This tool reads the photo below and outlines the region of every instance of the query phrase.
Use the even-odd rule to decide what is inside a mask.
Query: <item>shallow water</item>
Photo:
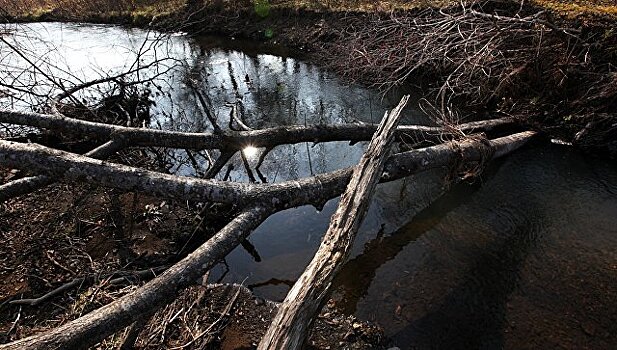
[[[490,165],[478,183],[443,186],[445,171],[437,170],[379,186],[365,222],[360,230],[351,258],[336,281],[335,300],[345,311],[379,323],[401,348],[581,348],[608,349],[617,347],[617,232],[617,165],[604,160],[582,155],[566,147],[536,143]],[[86,79],[99,71],[112,72],[134,64],[136,52],[145,52],[143,65],[154,58],[169,55],[179,60],[156,80],[153,127],[190,131],[212,130],[186,85],[187,78],[198,81],[212,101],[220,124],[227,125],[230,108],[224,104],[241,99],[247,124],[254,128],[288,124],[378,121],[385,110],[398,102],[399,91],[383,98],[377,91],[342,83],[334,76],[302,60],[284,48],[211,37],[194,38],[178,35],[164,39],[164,44],[145,51],[153,42],[143,39],[156,37],[156,33],[106,26],[47,23],[13,27],[21,45],[35,52],[44,52],[48,62],[39,63],[40,67],[60,66],[70,76]],[[260,263],[240,247],[227,257],[228,271],[223,280],[246,283],[258,294],[280,301],[315,252],[338,201],[332,199],[320,212],[311,206],[289,210],[270,217],[249,238],[260,256]],[[352,165],[361,157],[363,144],[334,143],[282,146],[271,152],[261,170],[269,182],[295,179]],[[176,172],[188,175],[195,174],[183,151],[178,151]],[[232,160],[231,180],[248,181],[240,159]],[[24,62],[7,54],[7,47],[0,45],[4,66],[24,67]],[[405,123],[427,123],[426,117],[410,107],[405,116]],[[20,107],[19,101],[2,98],[0,103]],[[224,266],[217,266],[213,278],[223,276]],[[42,84],[41,92],[56,90],[51,84]]]

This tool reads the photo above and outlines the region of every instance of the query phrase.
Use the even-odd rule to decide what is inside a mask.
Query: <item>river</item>
[[[491,164],[475,184],[445,184],[446,169],[432,171],[379,186],[353,249],[353,253],[335,282],[334,301],[346,312],[380,324],[399,347],[404,349],[453,348],[470,349],[569,348],[609,349],[617,347],[617,165],[605,159],[596,159],[563,145],[540,143],[526,147]],[[317,65],[302,60],[298,54],[277,45],[266,45],[229,38],[174,35],[160,39],[157,33],[113,26],[44,23],[8,26],[8,39],[27,52],[38,53],[41,59],[36,65],[40,71],[64,71],[57,78],[64,82],[89,79],[103,72],[112,73],[162,57],[174,58],[157,71],[147,71],[141,74],[157,76],[152,82],[154,101],[152,127],[188,131],[211,131],[187,85],[187,79],[195,80],[211,99],[219,122],[226,126],[230,108],[224,104],[241,99],[247,125],[253,128],[290,124],[378,122],[386,109],[396,104],[403,91],[394,91],[384,96],[375,90],[345,83]],[[281,212],[267,219],[249,238],[262,259],[258,262],[241,247],[227,257],[228,273],[223,266],[216,266],[212,278],[222,277],[225,282],[242,282],[263,297],[280,301],[312,257],[338,201],[333,199],[322,209],[303,207]],[[269,154],[261,169],[268,182],[296,179],[356,164],[362,153],[363,145],[336,142],[278,147]],[[37,71],[0,44],[3,81],[25,67],[35,76]],[[174,172],[188,176],[195,175],[184,151],[178,151]],[[431,121],[416,108],[407,108],[403,123],[427,123]],[[248,181],[239,156],[229,176],[233,181]],[[3,107],[21,108],[30,102],[4,96],[0,101]],[[37,86],[42,95],[59,89],[48,81]],[[245,153],[253,164],[262,150],[248,149]]]

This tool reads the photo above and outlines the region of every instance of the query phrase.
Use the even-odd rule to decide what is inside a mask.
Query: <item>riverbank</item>
[[[6,10],[11,21],[80,21],[148,26],[164,30],[181,30],[197,34],[214,34],[275,42],[303,51],[309,60],[321,64],[349,81],[377,87],[385,91],[397,85],[416,85],[424,92],[423,109],[434,117],[454,121],[509,115],[563,143],[573,144],[594,153],[617,154],[617,76],[615,65],[617,61],[617,6],[603,0],[566,2],[538,0],[531,3],[508,1],[490,1],[464,6],[445,1],[404,2],[390,1],[376,4],[364,1],[323,2],[309,1],[243,1],[237,2],[213,1],[186,7],[184,1],[167,2],[147,1],[101,5],[89,4],[54,6],[44,1],[33,4],[25,13],[23,7]]]
[[[4,273],[11,276],[3,286],[3,303],[5,295],[17,298],[42,295],[57,286],[60,281],[71,281],[73,277],[84,274],[99,277],[104,281],[112,274],[136,269],[135,263],[127,268],[126,261],[122,256],[129,249],[128,253],[144,259],[144,267],[163,265],[160,253],[170,249],[172,241],[180,245],[174,248],[182,248],[182,239],[187,240],[187,232],[193,232],[195,224],[192,220],[199,211],[189,212],[183,209],[184,203],[165,203],[153,198],[137,198],[131,194],[123,195],[111,192],[101,192],[97,189],[88,187],[81,191],[72,186],[58,185],[55,190],[38,192],[38,197],[25,198],[22,207],[19,199],[6,204],[2,211],[0,226],[5,232],[10,232],[11,240],[7,242],[5,251],[10,253],[3,257],[2,264],[9,267]],[[397,53],[411,51],[413,47],[413,39],[421,35],[417,33],[407,41],[401,41],[402,35],[396,37],[396,33],[412,33],[417,29],[404,21],[416,17],[432,25],[448,19],[428,10],[416,10],[408,12],[398,12],[392,17],[383,13],[375,15],[364,12],[344,13],[333,14],[310,10],[274,9],[263,19],[252,8],[241,12],[231,12],[227,9],[207,14],[199,21],[193,22],[191,27],[182,27],[193,32],[216,32],[231,36],[241,36],[261,40],[274,41],[303,50],[312,62],[318,62],[337,72],[351,81],[357,81],[370,85],[376,85],[385,89],[389,87],[384,77],[392,77],[392,62],[398,59],[408,57]],[[478,103],[468,106],[463,96],[484,96],[469,94],[466,89],[451,102],[461,110],[461,114],[471,112],[477,115],[506,113],[514,115],[536,127],[554,134],[557,137],[566,138],[560,135],[571,128],[573,133],[585,127],[584,120],[572,119],[565,108],[573,102],[568,100],[553,109],[547,101],[553,101],[567,93],[598,96],[597,105],[591,106],[608,115],[615,111],[608,102],[613,98],[609,89],[605,92],[598,90],[601,84],[595,86],[596,90],[589,91],[585,84],[590,84],[611,72],[610,59],[604,57],[604,63],[598,62],[596,53],[610,47],[610,43],[591,47],[581,47],[589,49],[589,58],[573,55],[572,61],[567,60],[557,67],[571,74],[581,74],[580,80],[570,81],[576,77],[568,77],[565,81],[570,92],[564,91],[564,87],[553,81],[540,81],[547,86],[556,86],[557,91],[544,91],[544,87],[533,85],[535,90],[523,91],[537,79],[548,76],[536,72],[546,69],[542,62],[542,58],[547,58],[546,66],[552,67],[554,57],[549,50],[530,55],[533,50],[526,51],[513,62],[520,63],[531,56],[533,61],[520,72],[514,70],[514,74],[507,78],[513,80],[497,86],[503,86],[502,94],[511,98],[498,105],[489,106]],[[561,332],[576,335],[577,341],[584,341],[586,336],[594,337],[594,341],[612,343],[611,328],[614,323],[610,319],[615,313],[611,311],[612,290],[611,275],[598,267],[597,278],[586,270],[590,264],[595,269],[594,261],[588,258],[597,256],[597,249],[590,249],[590,253],[571,259],[563,258],[563,252],[571,252],[572,246],[564,245],[557,248],[551,261],[556,261],[560,259],[579,262],[565,267],[556,263],[551,271],[568,271],[569,280],[565,283],[558,284],[538,303],[539,315],[522,312],[518,315],[522,320],[507,326],[506,333],[520,332],[511,337],[522,342],[529,338],[529,329],[550,333],[551,329],[557,329]],[[34,311],[26,307],[11,306],[11,312],[4,312],[2,318],[2,332],[7,334],[4,340],[17,338],[54,326],[56,320],[64,321],[130,291],[132,287],[128,286],[120,290],[103,288],[98,284],[91,286],[82,286],[77,294],[69,293],[61,299],[56,298],[39,311]],[[494,324],[499,315],[495,316],[494,309],[500,309],[506,302],[508,293],[501,291],[495,292],[493,286],[500,285],[493,280],[494,277],[509,289],[515,284],[511,279],[512,271],[511,265],[522,259],[516,251],[512,253],[513,242],[524,247],[519,249],[524,254],[534,242],[533,236],[530,242],[516,238],[526,234],[513,234],[493,255],[490,251],[480,257],[479,261],[472,267],[468,282],[461,282],[459,288],[474,301],[478,289],[485,293],[488,303],[482,302],[483,307],[488,310],[489,317],[480,319],[484,321],[489,320],[488,324]],[[461,17],[460,13],[452,17],[459,21],[491,30],[490,26],[494,21],[505,28],[516,29],[518,34],[525,32],[525,36],[517,37],[511,48],[515,52],[527,39],[536,38],[537,28],[542,28],[543,40],[552,40],[550,49],[564,50],[562,46],[571,35],[562,32],[557,36],[552,36],[551,28],[540,22],[521,22],[521,27],[513,27],[508,24],[511,20],[500,12],[501,18],[492,18],[485,22],[485,18]],[[400,319],[404,318],[412,320],[418,316],[423,305],[415,306],[410,300],[406,305],[403,295],[412,295],[416,301],[418,295],[436,295],[423,290],[427,284],[409,279],[402,282],[396,281],[397,290],[401,291],[398,297],[388,301],[391,307],[386,309],[394,314],[393,318]],[[555,300],[568,300],[574,310],[583,314],[578,318],[583,320],[593,309],[598,314],[592,314],[591,319],[601,319],[597,323],[586,321],[580,325],[573,321],[565,327],[557,326],[543,314],[547,309],[546,304]],[[423,66],[417,68],[418,77],[424,77],[423,82],[417,82],[427,93],[427,99],[435,101],[441,82],[433,77],[440,77],[448,67],[438,60],[424,62]],[[537,202],[547,202],[549,196],[539,191],[555,182],[555,176],[529,193],[534,193],[521,201],[519,190],[525,188],[530,179],[537,179],[542,172],[525,173],[524,181],[515,184],[516,192],[512,191],[519,200],[517,208],[523,208],[535,203],[534,199],[543,198]],[[446,299],[446,305],[419,323],[434,330],[434,318],[449,320],[448,306],[454,304],[452,314],[459,315],[477,314],[477,304],[472,303],[469,307],[461,307],[455,294],[454,298]],[[570,199],[575,207],[591,208],[590,213],[596,213],[595,207],[581,204],[580,197],[572,195],[570,188],[581,188],[579,179],[572,176],[573,164],[582,163],[583,157],[577,162],[572,162],[557,168],[561,174],[567,173],[572,182],[563,185],[568,188],[566,193],[559,197],[560,202]],[[355,59],[352,48],[356,49],[374,59],[378,58],[387,50],[397,49],[387,60],[374,61],[370,64],[354,65]],[[392,36],[395,40],[391,41],[376,39],[372,41],[373,45],[383,43],[388,45],[359,46],[371,42],[364,40],[374,34],[366,28],[389,28],[394,30],[384,37]],[[540,273],[538,266],[544,266],[544,260],[536,256],[538,264],[522,270],[533,275],[533,281],[545,281],[560,278]],[[175,332],[183,327],[181,319],[175,318],[176,324],[172,324],[166,336],[173,334],[174,345],[184,345],[188,339],[188,333],[179,334],[177,338]],[[124,213],[125,222],[131,229],[135,228],[136,234],[123,240],[118,235],[118,212]],[[471,225],[466,221],[461,221],[460,227],[470,227],[470,230],[460,233],[461,238],[476,233],[486,218],[496,217],[492,211],[483,215],[477,225]],[[486,272],[487,261],[491,262],[494,256],[507,256],[506,260],[494,276]],[[549,316],[561,321],[564,315],[571,315],[570,311],[564,311],[562,304],[556,302]],[[588,217],[580,212],[557,211],[548,217],[584,218],[588,222]],[[469,84],[464,86],[478,86],[486,80],[470,74]],[[194,304],[190,303],[175,305],[176,309],[170,308],[168,316],[173,316],[184,306],[186,310]],[[572,229],[583,236],[576,246],[582,246],[590,238],[583,229]],[[502,29],[499,33],[505,35],[492,43],[504,45],[511,36]],[[508,309],[518,309],[521,305],[526,306],[520,295],[514,301],[516,308],[508,304]],[[426,272],[424,281],[432,281],[435,275],[429,269],[420,269]],[[560,295],[564,290],[563,284],[575,291],[567,294],[572,298],[567,299]],[[399,287],[401,283],[408,283],[416,288],[417,293]],[[486,276],[486,285],[491,286],[483,290],[481,282],[477,282],[477,276]],[[473,324],[484,324],[481,322],[471,322],[467,319],[457,320],[456,325]],[[521,163],[529,162],[534,150],[519,158]],[[263,300],[249,298],[246,304],[251,309],[252,303],[261,304]],[[441,251],[438,242],[444,242],[448,239],[434,239],[435,251]],[[0,177],[4,181],[9,181],[14,175],[1,173]],[[490,208],[499,208],[503,200],[490,204]],[[504,173],[518,173],[517,168],[508,168]],[[478,210],[470,210],[462,213],[465,218]],[[589,225],[589,233],[597,232],[597,226]],[[604,124],[591,128],[601,133]],[[177,215],[185,220],[174,221],[168,219]],[[581,300],[590,304],[589,308],[580,307]],[[556,111],[562,113],[556,116],[542,112]],[[442,293],[447,294],[451,286],[443,286]],[[444,229],[444,237],[451,237],[451,231]],[[546,290],[546,286],[530,284],[535,288]],[[569,34],[582,36],[584,31],[580,30]],[[348,335],[347,331],[342,332],[336,331],[335,335]],[[599,259],[598,266],[611,259]],[[536,339],[546,339],[545,333],[538,335]],[[200,305],[206,311],[211,306],[201,303]],[[101,256],[89,259],[93,254],[102,252]],[[458,260],[456,265],[444,264],[446,270],[453,266],[458,266]],[[191,291],[185,296],[189,299],[195,295]],[[545,210],[534,208],[533,212],[542,213]],[[489,84],[495,84],[500,79],[489,80]],[[611,182],[609,178],[607,191],[611,191]],[[437,304],[432,299],[426,302],[430,305]],[[520,114],[513,108],[522,106]],[[488,85],[488,89],[496,90],[495,85]],[[590,38],[594,38],[594,33],[585,33]],[[413,261],[412,258],[406,257],[400,260]],[[582,338],[577,334],[576,330],[584,333]],[[608,213],[602,217],[609,218],[614,217]],[[554,159],[562,159],[564,155],[560,154]],[[581,290],[588,294],[581,298]],[[536,319],[543,319],[539,327]],[[601,23],[594,23],[599,28],[603,28]],[[407,272],[406,268],[400,268],[396,270]],[[226,301],[230,298],[221,298],[217,301]],[[506,212],[502,215],[508,218],[510,213]],[[611,287],[608,291],[603,290],[604,286]],[[384,308],[381,303],[375,302],[380,308]],[[245,328],[238,333],[248,333]],[[556,192],[552,189],[549,192],[552,196]],[[492,13],[490,9],[485,9],[485,13]],[[161,20],[158,25],[163,26],[165,22]],[[444,330],[450,323],[444,322]],[[426,338],[431,341],[440,337]],[[404,83],[415,83],[408,79]],[[530,104],[535,96],[538,100]],[[509,106],[510,110],[499,110]],[[488,192],[499,192],[489,188]],[[586,283],[575,283],[584,279]],[[565,228],[555,231],[566,232]],[[584,141],[590,138],[584,134]],[[352,340],[356,333],[350,333]],[[603,197],[594,193],[593,197]],[[508,230],[498,232],[508,234]],[[249,339],[247,345],[255,340]],[[610,41],[610,32],[606,40]],[[594,76],[593,72],[598,72],[598,76]],[[595,113],[595,109],[590,109],[591,113]],[[482,198],[477,202],[486,202]],[[394,246],[403,246],[399,242]],[[340,344],[335,341],[333,347]],[[490,227],[490,232],[497,231]],[[377,256],[384,256],[380,251]],[[378,260],[368,258],[371,262]],[[589,25],[581,21],[581,25]],[[604,36],[596,34],[596,38]],[[506,66],[509,70],[514,66]],[[522,84],[517,89],[516,84]],[[607,251],[614,251],[608,247]],[[227,304],[218,306],[223,308]],[[355,40],[345,41],[350,38]],[[495,69],[502,67],[497,65]],[[36,219],[32,219],[33,213]]]
[[[137,288],[136,282],[150,280],[178,259],[175,252],[182,248],[200,244],[222,224],[214,222],[225,215],[219,213],[204,219],[211,225],[202,228],[197,221],[201,211],[185,203],[163,202],[156,198],[136,193],[122,194],[95,186],[55,184],[35,193],[0,204],[0,231],[5,246],[0,263],[0,330],[0,345],[51,329],[58,323],[67,322],[127,294]],[[279,304],[256,296],[244,286],[203,282],[180,293],[176,300],[152,316],[139,333],[135,348],[164,348],[249,349],[262,338]],[[315,332],[310,341],[311,349],[387,349],[389,344],[381,329],[351,315],[341,314],[332,302],[325,306],[314,326]],[[94,349],[118,349],[129,333],[128,329],[106,339]],[[11,305],[10,302],[29,296],[44,297],[32,304]],[[13,174],[0,168],[0,182],[9,181]],[[46,294],[63,285],[67,289],[56,294]],[[123,273],[125,269],[142,271]],[[197,238],[187,238],[191,231]]]

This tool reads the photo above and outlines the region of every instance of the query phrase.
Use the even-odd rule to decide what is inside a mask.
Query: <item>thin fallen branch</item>
[[[235,155],[236,151],[230,151],[222,150],[221,153],[214,163],[209,168],[204,177],[208,179],[214,178],[231,158]]]
[[[299,349],[303,347],[308,336],[309,329],[315,319],[330,288],[331,282],[350,252],[356,234],[365,216],[376,186],[380,179],[394,136],[394,131],[409,97],[405,96],[396,108],[386,114],[366,151],[354,171],[346,190],[342,196],[337,210],[332,217],[329,227],[315,256],[291,289],[278,309],[277,313],[259,345],[257,350],[280,349]]]
[[[183,349],[189,346],[201,338],[205,335],[207,335],[212,332],[215,327],[223,323],[228,317],[231,310],[235,304],[241,291],[242,286],[236,286],[237,290],[233,297],[228,302],[218,318],[212,323],[203,331],[197,335],[190,341],[183,345],[171,348],[169,350],[176,350]]]
[[[147,317],[143,317],[143,318],[135,322],[129,326],[120,346],[119,345],[118,350],[130,350],[134,349],[135,344],[139,335],[150,319]]]
[[[29,337],[4,345],[0,345],[0,349],[84,349],[96,344],[108,336],[151,314],[158,309],[172,301],[180,291],[191,285],[213,266],[233,250],[255,228],[274,211],[263,206],[256,206],[245,210],[214,236],[192,253],[169,269],[164,273],[135,291],[109,304],[75,320],[42,334]]]
[[[8,302],[11,305],[20,305],[37,306],[58,295],[84,285],[85,284],[94,283],[96,275],[89,275],[91,276],[78,277],[37,298],[21,299],[12,300]],[[106,283],[113,285],[118,285],[132,282],[138,280],[155,277],[159,273],[165,270],[168,267],[159,267],[157,268],[147,269],[124,274],[124,276],[118,277],[110,280]],[[104,279],[118,274],[115,273],[103,278]]]

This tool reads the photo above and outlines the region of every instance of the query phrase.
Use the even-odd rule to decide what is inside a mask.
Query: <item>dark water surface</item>
[[[477,184],[444,185],[445,170],[437,170],[379,186],[366,220],[360,231],[351,258],[336,281],[335,300],[346,312],[379,323],[401,348],[517,349],[522,348],[617,349],[617,166],[608,160],[591,158],[563,146],[544,144],[530,146],[491,164]],[[154,127],[191,131],[211,130],[185,83],[188,78],[199,82],[211,99],[221,124],[226,125],[229,109],[224,103],[242,100],[247,124],[254,128],[286,124],[370,122],[379,120],[386,109],[397,103],[400,91],[383,98],[377,91],[346,84],[312,64],[294,58],[283,48],[218,38],[174,36],[147,53],[152,57],[169,54],[183,63],[157,79],[162,91],[156,97]],[[273,215],[253,233],[250,239],[261,259],[260,263],[240,247],[227,258],[229,269],[223,280],[246,283],[259,295],[280,301],[315,252],[338,201],[332,199],[320,212],[312,207],[302,207]],[[148,32],[105,26],[47,23],[17,27],[15,33],[28,33],[47,42],[49,60],[86,79],[99,71],[113,71],[131,65]],[[261,170],[269,182],[300,178],[356,164],[364,146],[339,142],[318,145],[304,144],[280,147],[271,152]],[[231,179],[244,182],[248,179],[239,158],[232,161]],[[187,155],[179,150],[177,172],[191,176],[195,170],[182,160]],[[411,107],[405,117],[405,123],[427,123],[426,118]],[[246,153],[253,165],[261,150],[249,149]],[[33,51],[42,50],[42,42],[32,39]],[[214,277],[221,277],[226,269],[217,265]],[[11,64],[21,67],[18,59]]]

